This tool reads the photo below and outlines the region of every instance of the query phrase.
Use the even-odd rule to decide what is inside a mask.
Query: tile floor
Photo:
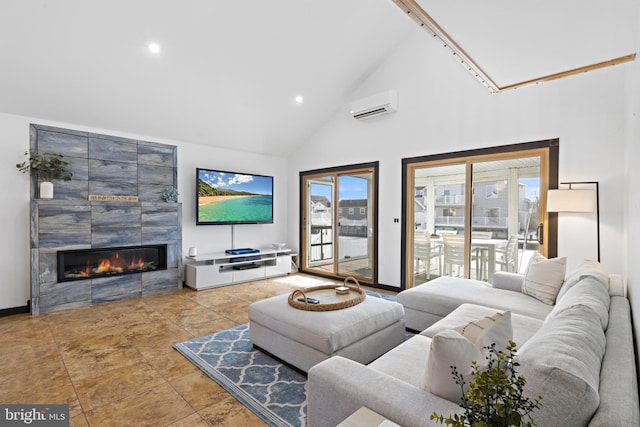
[[[25,314],[0,318],[0,402],[7,404],[70,404],[70,426],[265,426],[262,421],[172,348],[172,344],[247,323],[247,308],[252,302],[291,291],[296,286],[312,286],[325,279],[297,274],[288,276],[196,292],[187,288],[167,294],[148,296],[35,316]]]

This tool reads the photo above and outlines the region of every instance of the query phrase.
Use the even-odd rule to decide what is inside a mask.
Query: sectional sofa
[[[438,425],[428,417],[435,411],[445,416],[463,411],[458,404],[434,393],[426,373],[433,344],[454,328],[500,313],[510,313],[513,341],[517,342],[521,374],[526,378],[525,394],[532,397],[542,396],[542,407],[532,415],[538,427],[573,426],[640,426],[637,382],[630,309],[621,277],[606,273],[598,262],[584,261],[561,282],[551,305],[523,292],[524,276],[514,274],[496,274],[493,286],[479,281],[443,277],[399,294],[398,301],[404,305],[408,327],[421,331],[367,366],[339,356],[331,358],[309,369],[308,418],[310,427],[335,426],[363,405],[404,427]]]

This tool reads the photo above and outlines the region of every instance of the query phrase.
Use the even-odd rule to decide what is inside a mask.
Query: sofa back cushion
[[[606,287],[602,283],[592,276],[584,276],[579,282],[574,285],[564,294],[562,298],[557,300],[556,304],[545,320],[545,323],[552,321],[555,316],[573,306],[578,305],[582,305],[587,306],[592,309],[599,319],[603,331],[607,330],[609,318],[610,297]]]
[[[525,273],[524,280],[522,286],[522,293],[529,295],[547,304],[552,305],[554,304],[559,291],[565,279],[566,262],[566,258],[558,258],[548,259],[537,252],[531,259]]]
[[[567,275],[557,297],[558,300],[562,299],[565,293],[575,285],[583,278],[588,276],[593,278],[603,284],[608,290],[609,284],[609,276],[600,263],[592,260],[583,260]]]
[[[450,330],[445,330],[437,334],[432,338],[427,366],[422,384],[424,390],[456,403],[460,403],[462,396],[462,387],[456,383],[452,373],[452,367],[456,367],[457,371],[463,376],[467,385],[473,379],[471,373],[471,362],[475,360],[480,368],[486,366],[488,351],[485,347],[495,344],[495,348],[503,351],[512,339],[513,333],[511,322],[511,313],[507,311],[503,313],[498,313]]]
[[[520,373],[526,380],[525,395],[531,398],[542,397],[542,407],[531,415],[539,427],[568,425],[585,427],[599,406],[599,380],[601,364],[605,350],[606,340],[598,316],[590,307],[583,305],[574,305],[560,312],[542,326],[535,336],[525,343],[519,351]]]

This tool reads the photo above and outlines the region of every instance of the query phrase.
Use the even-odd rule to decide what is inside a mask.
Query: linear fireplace
[[[167,244],[152,245],[120,247],[57,251],[57,262],[58,282],[81,280],[127,274],[139,273],[167,269]]]

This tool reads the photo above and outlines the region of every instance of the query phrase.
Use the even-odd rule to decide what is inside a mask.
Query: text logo
[[[49,427],[69,427],[69,405],[37,405],[23,404],[17,405],[0,405],[0,425],[5,426],[26,426]]]

